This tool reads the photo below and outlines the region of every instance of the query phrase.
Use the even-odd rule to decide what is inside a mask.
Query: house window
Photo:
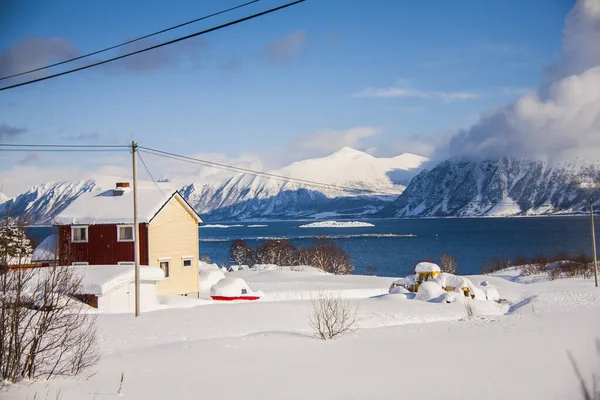
[[[88,242],[88,226],[72,226],[71,229],[71,241],[75,243],[82,242]]]
[[[134,240],[134,232],[133,225],[119,225],[117,231],[117,240],[120,242],[129,242]]]
[[[164,261],[159,261],[159,266],[163,271],[165,275],[165,278],[168,278],[170,275],[170,261],[166,260],[162,260]]]
[[[190,257],[183,257],[183,266],[186,267],[192,267],[192,263],[193,257],[189,256]]]
[[[247,289],[243,288],[241,290],[241,294],[247,294]]]
[[[89,265],[89,263],[87,262],[73,262],[72,265],[75,266],[80,266]]]

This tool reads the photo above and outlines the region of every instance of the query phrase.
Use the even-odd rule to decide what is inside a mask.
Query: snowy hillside
[[[353,216],[373,213],[391,201],[395,193],[399,194],[405,189],[406,179],[426,158],[407,153],[393,158],[377,158],[365,153],[346,147],[326,157],[295,162],[288,166],[269,173],[305,180],[371,191],[376,193],[353,192],[325,186],[320,187],[270,178],[240,174],[217,184],[193,184],[182,187],[182,194],[199,213],[210,216],[211,220],[220,220],[315,217]]]
[[[44,184],[35,186],[28,191],[17,196],[4,203],[0,204],[0,213],[3,215],[11,215],[24,217],[26,221],[39,224],[50,223],[52,218],[59,213],[75,199],[81,194],[93,190],[96,186],[96,182],[92,180],[78,182],[70,182],[66,181],[58,182],[51,182]]]
[[[590,198],[600,199],[600,168],[597,164],[579,163],[565,163],[552,166],[542,161],[522,160],[504,158],[490,161],[463,161],[451,160],[442,162],[430,171],[424,170],[410,182],[410,184],[394,203],[380,212],[381,216],[418,217],[445,216],[492,216],[533,215],[587,212]]]
[[[327,186],[316,186],[293,183],[278,179],[241,174],[208,183],[191,183],[180,188],[181,193],[197,211],[212,220],[296,218],[301,217],[331,218],[337,216],[354,216],[374,213],[394,200],[404,189],[409,178],[417,172],[416,168],[427,159],[410,153],[391,158],[377,158],[365,153],[348,148],[343,149],[326,157],[301,161],[269,173],[357,189],[357,191],[347,191]],[[86,191],[111,188],[116,181],[128,179],[110,177],[78,182],[58,182],[39,185],[0,206],[0,211],[8,210],[10,214],[23,216],[34,223],[48,223],[72,201]],[[140,181],[140,185],[153,184]],[[375,191],[365,193],[359,190]]]

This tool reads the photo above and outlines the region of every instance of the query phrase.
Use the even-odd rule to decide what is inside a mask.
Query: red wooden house
[[[115,189],[83,193],[55,218],[54,223],[59,229],[58,249],[60,265],[103,265],[134,264],[133,198],[129,183],[117,183]],[[199,243],[198,226],[202,221],[200,217],[178,192],[160,190],[155,187],[138,188],[138,203],[140,258],[140,265],[160,267],[164,271],[165,279],[158,284],[158,294],[175,294],[198,295],[198,271]]]

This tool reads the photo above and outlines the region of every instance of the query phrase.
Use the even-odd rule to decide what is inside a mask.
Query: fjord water
[[[541,253],[550,256],[559,251],[591,253],[591,239],[589,217],[579,216],[558,217],[407,219],[377,219],[364,221],[372,223],[374,227],[332,228],[299,228],[308,221],[279,221],[219,223],[230,227],[221,228],[204,227],[200,227],[200,255],[209,256],[214,263],[228,262],[229,251],[232,240],[243,238],[251,248],[269,239],[285,239],[297,246],[309,246],[315,237],[324,236],[333,240],[349,253],[357,274],[376,274],[382,276],[403,276],[410,274],[416,262],[432,258],[438,261],[441,253],[453,254],[458,262],[458,272],[462,274],[478,273],[483,265],[491,259],[515,257],[521,255],[529,257]],[[29,233],[42,239],[52,232],[52,228],[30,228]],[[600,226],[600,219],[596,216],[596,226]]]
[[[531,256],[542,253],[550,256],[561,250],[569,252],[584,252],[591,256],[591,237],[588,218],[582,216],[566,217],[431,219],[384,219],[364,220],[375,225],[374,227],[348,228],[300,228],[306,221],[277,221],[244,223],[236,222],[228,225],[244,225],[225,228],[200,228],[200,253],[209,256],[215,262],[227,261],[231,240],[242,237],[251,248],[269,238],[290,240],[296,246],[310,246],[314,236],[330,237],[349,253],[357,274],[375,273],[382,276],[402,276],[410,274],[416,262],[433,258],[438,261],[441,253],[449,253],[456,257],[461,274],[479,273],[481,266],[490,260],[501,257],[514,258],[520,255]],[[247,227],[262,223],[267,227]]]

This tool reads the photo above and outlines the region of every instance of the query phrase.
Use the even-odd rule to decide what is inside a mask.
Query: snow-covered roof
[[[102,295],[134,281],[134,265],[94,265],[92,266],[73,266],[75,273],[82,276],[81,289],[81,293],[86,294]],[[158,267],[140,266],[140,280],[154,282],[164,280],[164,271]]]
[[[56,254],[58,242],[58,235],[54,234],[49,236],[41,242],[39,246],[33,251],[32,257],[32,261],[35,262],[54,260],[58,257]]]
[[[429,262],[421,262],[416,265],[415,270],[416,273],[424,273],[441,272],[440,267],[436,264]]]
[[[54,219],[54,224],[59,225],[81,224],[85,225],[104,224],[133,224],[133,191],[127,187],[120,195],[114,196],[114,189],[83,193]],[[139,188],[138,193],[138,215],[140,223],[149,223],[167,202],[176,196],[180,198],[186,208],[198,221],[202,222],[198,215],[176,191],[172,190],[167,191],[156,188]]]

